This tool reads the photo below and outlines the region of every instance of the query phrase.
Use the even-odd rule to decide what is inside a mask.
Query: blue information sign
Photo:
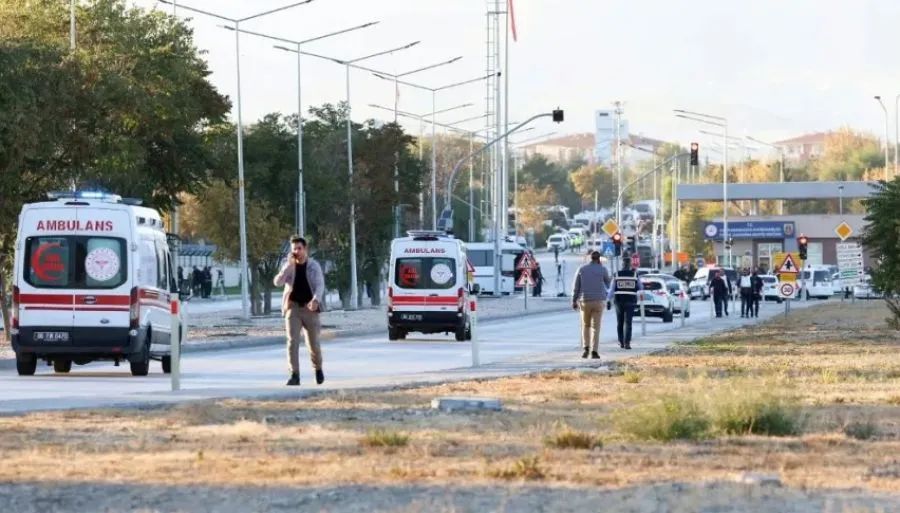
[[[792,221],[745,221],[737,220],[728,222],[728,237],[735,239],[786,239],[795,237],[795,223]],[[724,224],[721,222],[712,222],[706,224],[704,230],[704,236],[706,240],[722,240],[724,232]]]

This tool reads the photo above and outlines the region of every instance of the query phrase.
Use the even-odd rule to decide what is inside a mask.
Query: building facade
[[[728,219],[728,237],[733,240],[730,263],[726,256],[722,241],[724,226],[721,218],[707,222],[704,228],[704,237],[713,243],[717,261],[740,268],[744,255],[752,256],[753,266],[767,270],[772,268],[775,254],[782,252],[794,252],[798,250],[797,237],[804,234],[808,239],[807,251],[808,255],[807,265],[837,265],[837,244],[842,242],[834,230],[844,221],[852,228],[853,234],[845,242],[858,242],[866,226],[863,214],[846,214],[842,216],[834,215],[747,216]],[[872,262],[868,252],[863,248],[864,266],[871,266]]]
[[[549,162],[559,164],[579,159],[586,163],[596,163],[597,159],[595,154],[594,135],[587,133],[583,133],[559,137],[521,146],[520,149],[523,160],[528,160],[538,155],[543,156]]]
[[[829,134],[828,132],[819,132],[808,134],[772,143],[779,151],[783,151],[786,164],[791,165],[803,165],[824,155],[826,140]]]

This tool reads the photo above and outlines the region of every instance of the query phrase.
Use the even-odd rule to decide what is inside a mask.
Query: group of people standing
[[[742,269],[737,285],[741,303],[741,318],[759,317],[759,306],[762,296],[764,285],[763,281],[758,274],[758,270]],[[710,284],[710,290],[714,303],[715,317],[721,318],[724,311],[725,316],[729,315],[728,305],[734,290],[732,283],[721,270],[713,274]]]

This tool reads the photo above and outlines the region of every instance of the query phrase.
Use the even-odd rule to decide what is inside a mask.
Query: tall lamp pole
[[[784,184],[785,178],[785,152],[783,147],[774,145],[752,137],[747,136],[748,140],[776,149],[780,153],[779,172],[779,182]],[[779,215],[784,215],[784,200],[779,200]]]
[[[303,183],[303,138],[302,115],[303,111],[302,104],[302,79],[301,56],[300,50],[303,45],[313,42],[373,26],[380,22],[375,21],[299,41],[282,38],[262,33],[250,31],[229,26],[222,25],[219,27],[233,31],[237,30],[243,33],[294,45],[295,49],[275,44],[276,49],[283,50],[296,53],[297,77],[297,133],[298,155],[298,178],[296,232],[301,236],[305,235],[305,217],[306,210],[305,195]]]
[[[347,60],[334,58],[302,51],[300,53],[341,64],[345,67],[345,82],[347,110],[346,115],[347,158],[349,185],[349,190],[353,191],[353,176],[354,172],[352,146],[351,86],[351,71],[353,64],[381,56],[408,49],[418,45],[420,40],[398,47]],[[350,247],[351,309],[356,309],[358,305],[358,281],[357,266],[355,201],[350,201]]]
[[[432,169],[431,182],[432,230],[437,230],[437,175],[436,168],[437,164],[436,153],[436,123],[434,118],[436,106],[436,95],[438,92],[486,80],[496,75],[490,74],[485,76],[432,88],[409,82],[398,80],[394,80],[395,84],[403,85],[431,92],[432,96],[431,143],[431,159]],[[390,78],[376,74],[380,78],[391,80]]]
[[[237,93],[236,91],[237,123],[236,129],[237,139],[238,168],[239,224],[241,271],[242,316],[245,320],[250,318],[247,235],[246,222],[246,204],[244,172],[243,136],[241,90],[240,57],[240,24],[244,22],[310,3],[313,0],[303,0],[241,18],[230,18],[216,13],[178,4],[178,8],[201,14],[232,23],[235,30],[235,49]],[[158,0],[162,3],[175,6],[174,0]]]
[[[884,117],[885,137],[883,147],[885,163],[884,168],[884,180],[888,180],[889,154],[889,118],[887,109],[880,95],[877,95],[873,97],[879,104],[883,111]]]

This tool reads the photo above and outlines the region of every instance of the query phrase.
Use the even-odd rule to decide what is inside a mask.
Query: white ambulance
[[[459,240],[438,231],[409,231],[407,237],[393,239],[391,248],[387,305],[388,340],[404,339],[411,331],[425,334],[438,333],[454,333],[457,342],[471,339],[469,293],[478,293],[477,286],[471,291],[468,275],[468,264],[465,245]]]
[[[123,200],[119,195],[91,192],[48,193],[50,201],[25,204],[20,213],[15,252],[11,336],[19,375],[34,375],[39,359],[51,363],[57,373],[69,373],[73,363],[83,365],[98,360],[129,361],[133,376],[148,375],[150,359],[161,360],[163,373],[171,371],[170,335],[171,331],[170,302],[178,293],[173,263],[161,215],[155,210],[140,206],[139,200]]]

